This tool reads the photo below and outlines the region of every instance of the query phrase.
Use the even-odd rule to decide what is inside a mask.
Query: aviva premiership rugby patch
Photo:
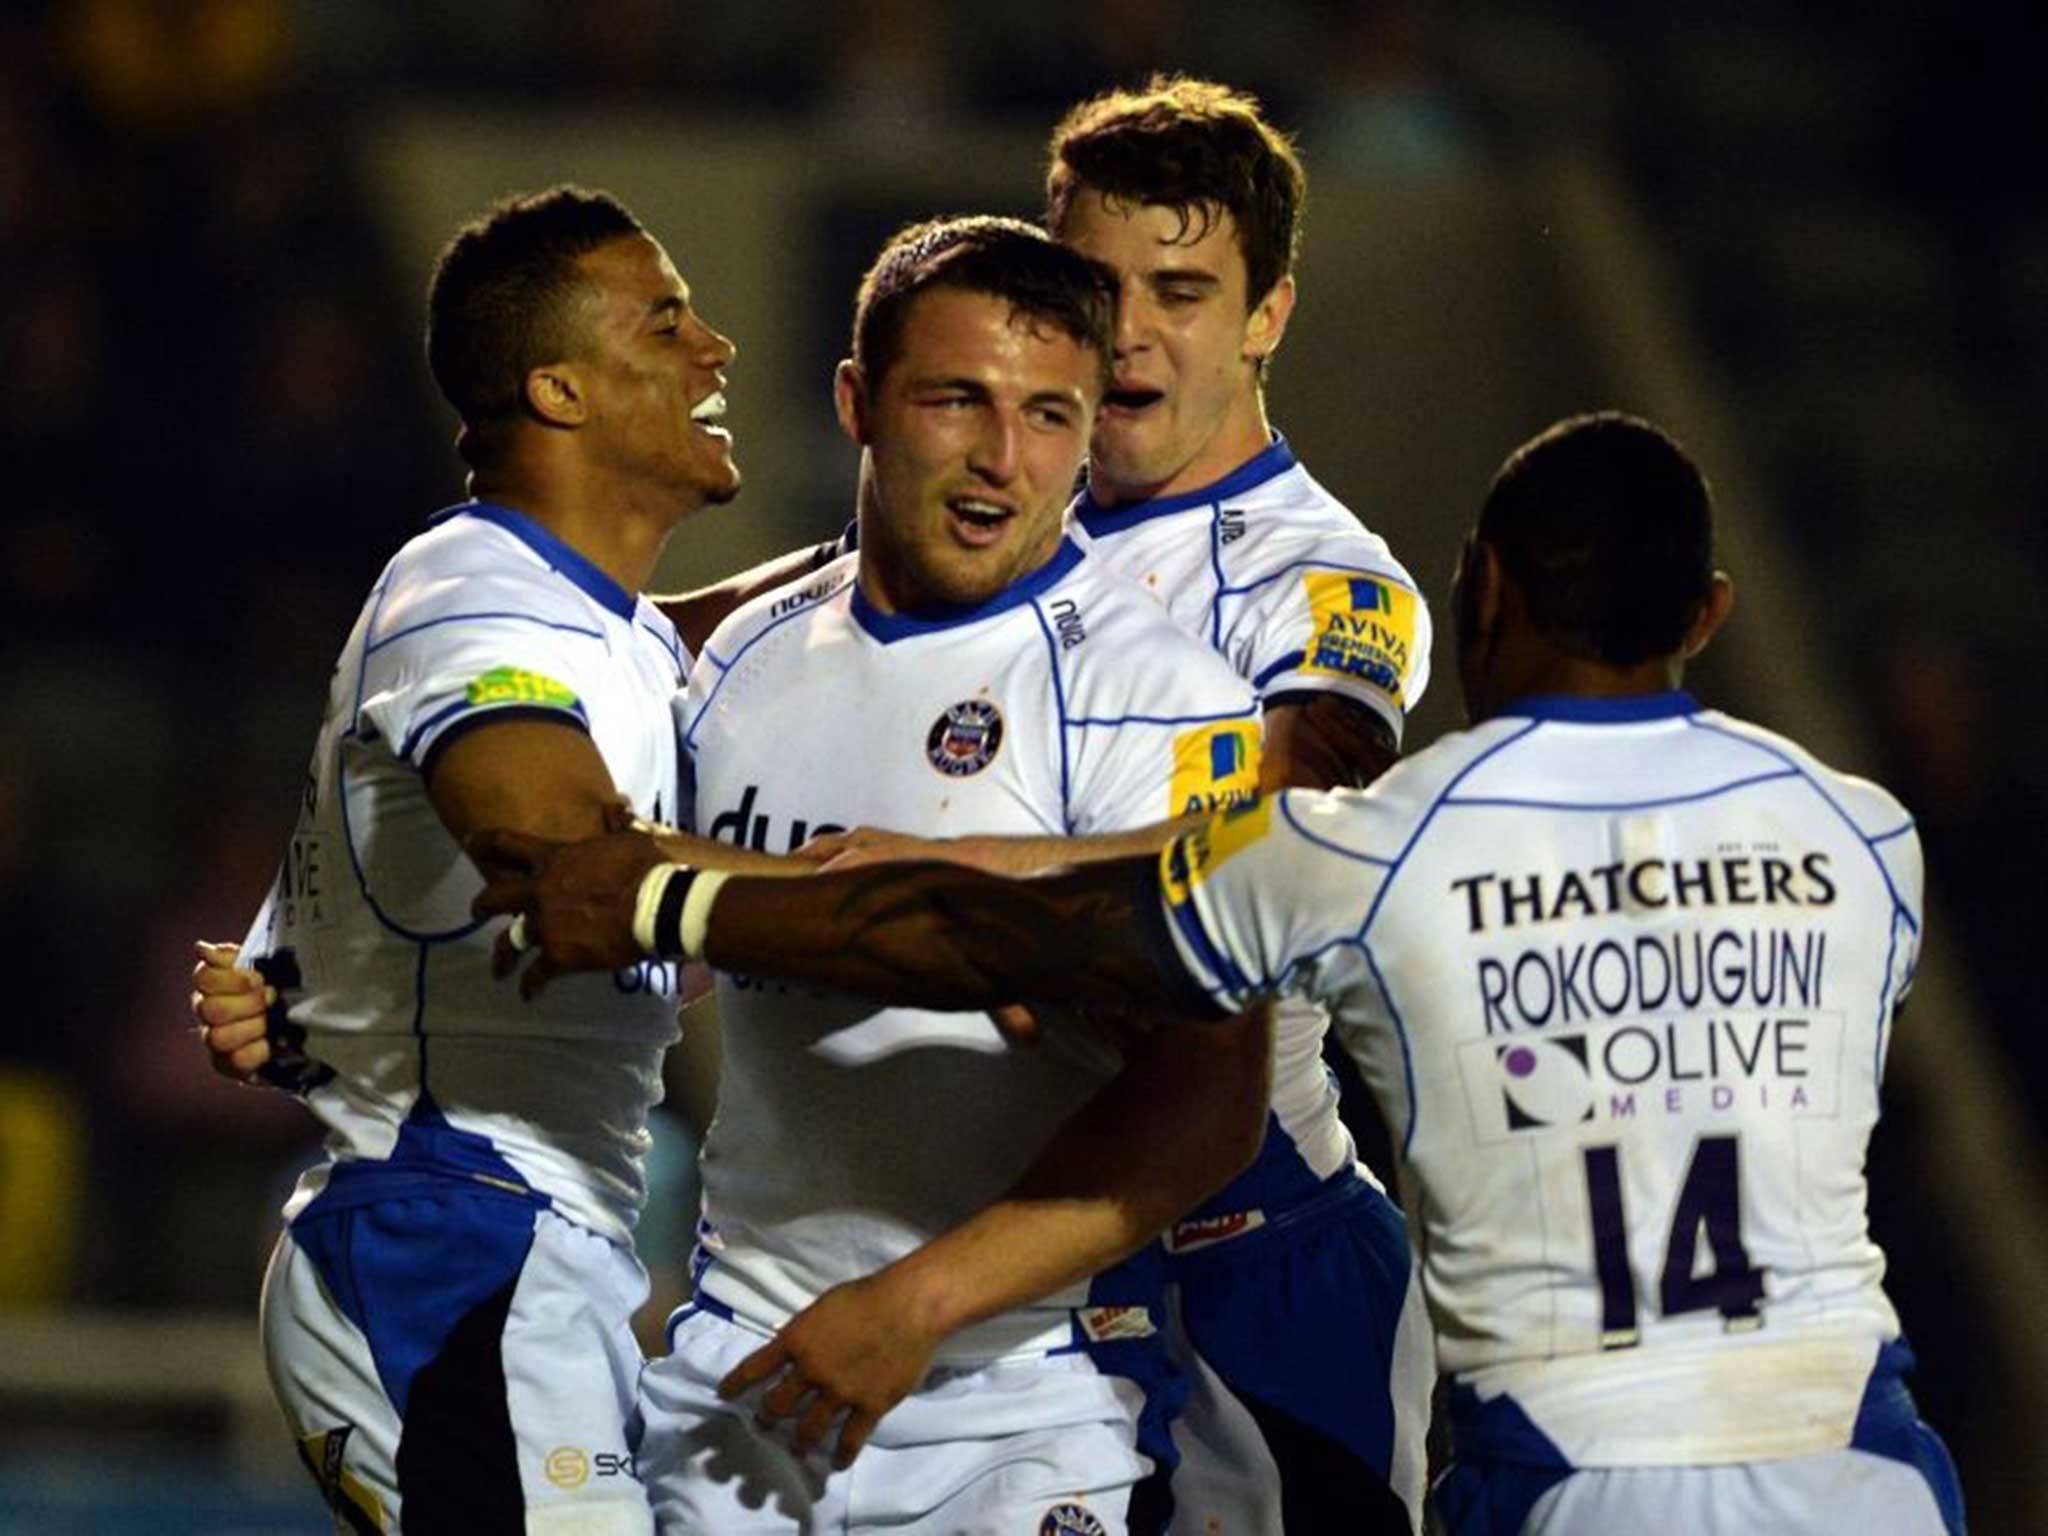
[[[929,730],[926,743],[927,757],[932,766],[947,777],[964,777],[980,772],[995,760],[1003,741],[1004,723],[996,704],[984,698],[974,698],[949,706]]]
[[[466,702],[472,706],[510,704],[524,704],[580,711],[580,700],[571,688],[545,675],[511,666],[500,666],[487,671],[470,681],[465,690]]]
[[[1411,673],[1416,622],[1416,594],[1388,580],[1342,572],[1310,572],[1304,577],[1314,628],[1301,665],[1304,673],[1353,678],[1369,684],[1398,705],[1406,705],[1405,688]]]
[[[1217,819],[1194,828],[1172,842],[1161,855],[1160,872],[1162,887],[1172,905],[1187,903],[1194,888],[1227,859],[1264,837],[1269,829],[1274,799],[1258,798],[1233,808]]]
[[[1260,727],[1255,718],[1204,725],[1180,733],[1175,737],[1168,811],[1169,816],[1217,810],[1255,797],[1260,777]]]

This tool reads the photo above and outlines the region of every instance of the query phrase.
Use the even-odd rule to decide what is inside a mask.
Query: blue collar
[[[1030,602],[1066,576],[1084,557],[1081,547],[1064,537],[1054,555],[1036,570],[1009,585],[982,604],[968,605],[933,603],[911,612],[886,614],[876,609],[856,580],[851,601],[852,616],[871,637],[884,644],[972,623]]]
[[[1105,509],[1085,487],[1075,503],[1075,515],[1092,537],[1116,533],[1152,519],[1202,505],[1209,505],[1243,493],[1296,466],[1297,461],[1285,436],[1276,432],[1270,445],[1224,477],[1204,487],[1170,496]]]
[[[1700,712],[1702,706],[1684,689],[1644,694],[1613,696],[1560,695],[1531,695],[1517,699],[1497,712],[1501,715],[1584,724],[1621,724],[1682,717]]]
[[[550,567],[604,607],[631,623],[637,612],[637,598],[586,557],[530,517],[511,508],[487,502],[471,501],[440,510],[429,520],[432,526],[458,515],[470,515],[504,529],[532,549]]]

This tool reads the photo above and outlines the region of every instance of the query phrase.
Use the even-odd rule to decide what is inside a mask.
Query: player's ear
[[[1735,599],[1734,583],[1727,573],[1716,569],[1711,576],[1708,590],[1687,634],[1682,654],[1688,662],[1702,652],[1732,612]]]
[[[834,398],[836,413],[843,432],[856,445],[865,446],[867,442],[866,421],[867,404],[866,381],[858,366],[850,358],[841,360],[834,373]]]
[[[1279,348],[1294,307],[1296,295],[1295,278],[1290,274],[1281,277],[1250,311],[1247,322],[1243,352],[1247,361],[1264,362]]]
[[[523,391],[525,402],[532,415],[545,425],[568,428],[582,425],[588,416],[588,400],[574,369],[567,364],[552,364],[532,369],[525,378]]]

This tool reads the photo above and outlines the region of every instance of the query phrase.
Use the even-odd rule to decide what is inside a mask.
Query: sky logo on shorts
[[[1064,1502],[1048,1510],[1039,1527],[1038,1536],[1107,1536],[1106,1529],[1099,1519],[1078,1502]]]
[[[1303,577],[1315,628],[1305,652],[1302,671],[1351,678],[1366,682],[1397,704],[1403,704],[1413,658],[1417,600],[1414,593],[1391,581],[1341,572],[1309,572]]]
[[[1174,816],[1217,810],[1251,799],[1258,790],[1260,749],[1259,725],[1254,719],[1200,725],[1175,736],[1168,814]]]
[[[524,704],[581,711],[580,700],[571,688],[545,675],[512,666],[500,666],[489,670],[470,681],[465,690],[466,701],[471,705]]]
[[[996,704],[986,698],[974,698],[949,706],[929,730],[926,745],[928,762],[947,777],[964,777],[978,773],[995,760],[1003,741],[1004,723]]]

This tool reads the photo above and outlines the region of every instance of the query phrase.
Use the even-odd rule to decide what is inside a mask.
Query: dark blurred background
[[[1931,871],[1931,950],[1894,1050],[1872,1168],[1873,1220],[1920,1363],[1919,1400],[1958,1454],[1977,1531],[2034,1530],[2047,1520],[2042,1139],[2048,1080],[2031,959],[2048,836],[2041,595],[2048,570],[2048,220],[2041,14],[1925,3],[1663,4],[1630,19],[1584,0],[1426,5],[1419,0],[1051,0],[983,15],[900,0],[759,0],[726,9],[628,1],[52,0],[0,19],[0,411],[7,505],[0,523],[0,913],[18,961],[0,1063],[0,1532],[307,1532],[325,1528],[268,1402],[250,1325],[278,1202],[316,1143],[294,1103],[216,1081],[184,1026],[190,939],[241,934],[281,852],[334,654],[381,563],[463,484],[419,344],[427,265],[453,226],[499,194],[571,178],[617,191],[671,249],[706,315],[741,344],[730,396],[746,495],[680,531],[662,577],[682,586],[835,530],[849,513],[853,455],[832,426],[827,389],[859,269],[895,224],[935,211],[1037,212],[1043,137],[1071,100],[1165,67],[1215,75],[1256,93],[1301,142],[1312,177],[1299,312],[1273,377],[1273,415],[1320,478],[1386,536],[1441,605],[1457,540],[1505,451],[1562,413],[1611,404],[1655,416],[1690,444],[1715,482],[1741,604],[1699,691],[1895,788],[1919,817]],[[1410,746],[1457,723],[1446,651]],[[651,1261],[673,1266],[688,1225],[668,1212]],[[688,1202],[688,1143],[672,1141],[670,1207]]]

